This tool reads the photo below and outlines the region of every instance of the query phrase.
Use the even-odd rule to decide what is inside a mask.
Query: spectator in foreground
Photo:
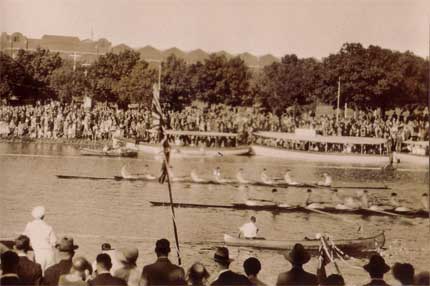
[[[65,274],[60,276],[58,286],[88,286],[86,281],[90,276],[92,272],[92,268],[90,263],[83,257],[75,257],[72,261],[72,267],[69,274]]]
[[[170,247],[170,242],[166,239],[161,239],[156,242],[155,252],[157,256],[157,262],[144,266],[142,273],[142,278],[141,285],[164,285],[162,286],[171,285],[185,285],[185,273],[183,268],[176,265],[170,262],[168,256],[171,250]]]
[[[338,274],[331,274],[323,280],[320,284],[322,286],[344,286],[345,284],[345,282],[342,276]]]
[[[197,262],[192,265],[188,271],[187,276],[188,285],[197,286],[203,286],[207,285],[207,279],[208,279],[210,275],[205,267],[202,263]]]
[[[388,272],[390,268],[385,262],[385,260],[378,254],[374,254],[376,255],[371,256],[368,264],[364,265],[363,268],[369,273],[371,280],[369,283],[365,284],[365,286],[381,286],[388,285],[384,280],[383,278],[384,274]]]
[[[233,272],[229,268],[230,263],[234,260],[229,258],[229,252],[228,248],[224,247],[218,247],[215,253],[213,258],[216,263],[218,272],[218,277],[212,282],[211,286],[232,285],[243,285],[241,286],[249,285],[253,285],[246,276]]]
[[[27,285],[37,285],[41,282],[42,276],[42,269],[40,264],[36,263],[28,258],[27,253],[30,249],[30,239],[24,235],[20,235],[15,241],[14,249],[19,257],[18,271],[18,275],[23,283]]]
[[[415,285],[426,285],[426,286],[430,285],[430,275],[429,271],[424,271],[422,272],[421,272],[416,275],[415,274],[414,281]]]
[[[257,276],[261,269],[261,265],[260,261],[256,258],[254,257],[250,257],[244,261],[243,267],[248,278],[251,283],[256,286],[266,286],[266,284],[257,278]]]
[[[67,237],[63,237],[56,245],[57,250],[57,254],[60,260],[58,263],[46,269],[44,277],[44,284],[48,286],[57,286],[61,275],[69,273],[72,267],[72,259],[78,246],[74,244],[73,238]]]
[[[14,252],[12,251],[5,251],[1,256],[1,264],[2,274],[0,280],[0,285],[21,285],[23,284],[21,279],[19,278],[18,273],[19,256]]]
[[[121,267],[120,263],[117,258],[118,254],[118,252],[113,248],[112,248],[111,244],[107,243],[103,243],[101,246],[101,253],[105,253],[109,255],[111,258],[112,266],[111,270],[111,274],[116,273],[114,272]],[[95,260],[92,264],[92,268],[96,273],[96,267],[97,263]]]
[[[114,272],[113,276],[122,279],[127,282],[128,286],[138,286],[140,281],[140,277],[141,273],[138,269],[136,263],[139,253],[137,248],[132,247],[130,248],[126,248],[121,251],[119,260],[121,263],[121,267]]]
[[[413,285],[414,283],[414,276],[415,272],[414,268],[411,264],[407,263],[395,263],[392,269],[392,271],[393,277],[401,283],[401,285]]]
[[[113,286],[123,286],[127,285],[126,281],[116,277],[113,277],[110,273],[110,272],[112,265],[111,259],[109,255],[104,253],[98,255],[96,259],[97,265],[97,275],[94,279],[89,281],[88,284],[90,286],[106,285]]]
[[[295,244],[293,248],[289,253],[283,256],[292,264],[291,270],[279,274],[276,285],[295,285],[299,286],[306,285],[310,286],[313,285],[318,285],[318,280],[316,275],[307,272],[303,269],[303,265],[309,261],[311,257],[309,253],[305,250],[302,244]]]
[[[46,209],[42,206],[36,206],[32,211],[32,215],[34,220],[28,223],[24,231],[24,234],[29,237],[32,247],[34,251],[35,257],[36,262],[40,264],[44,272],[47,268],[55,263],[54,248],[57,239],[53,230],[53,228],[44,221]]]

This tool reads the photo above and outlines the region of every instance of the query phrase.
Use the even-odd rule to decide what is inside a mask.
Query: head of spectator
[[[392,271],[393,277],[397,280],[403,285],[412,285],[414,281],[414,276],[415,272],[414,268],[411,264],[407,263],[395,263],[393,267],[392,266]]]
[[[228,269],[230,264],[230,263],[234,260],[229,257],[229,252],[228,248],[224,247],[217,247],[216,251],[213,258],[216,263],[221,270],[226,269]]]
[[[321,283],[322,286],[344,286],[345,284],[345,282],[342,276],[338,274],[332,274],[330,275],[324,279]]]
[[[87,277],[91,275],[93,270],[91,265],[88,260],[83,257],[79,256],[75,257],[72,261],[72,269],[71,267],[70,273],[77,277],[79,277],[83,280],[85,281]]]
[[[131,268],[136,266],[136,262],[138,258],[139,252],[137,248],[136,247],[132,247],[128,248],[123,248],[119,254],[120,256],[119,260],[125,267],[129,267]]]
[[[33,208],[32,213],[32,217],[37,220],[38,219],[43,220],[45,216],[45,211],[46,213],[45,207],[41,206],[37,206]]]
[[[170,247],[170,241],[164,238],[163,239],[157,240],[155,250],[157,257],[167,257],[169,254],[171,250]]]
[[[197,262],[192,265],[189,269],[187,275],[187,281],[188,279],[190,285],[205,285],[210,275],[209,273],[205,267],[202,263]]]
[[[99,275],[105,273],[109,273],[109,272],[112,267],[111,257],[108,254],[104,253],[100,253],[102,254],[97,255],[96,260],[97,274]]]
[[[261,269],[261,265],[260,261],[256,258],[255,257],[251,257],[247,259],[246,259],[243,264],[244,270],[249,279],[252,281],[251,279],[257,278],[257,276]]]
[[[430,275],[429,271],[424,271],[422,272],[421,272],[416,275],[415,274],[414,281],[415,285],[430,285]]]
[[[293,266],[294,267],[302,267],[302,265],[307,263],[310,259],[311,258],[310,254],[306,251],[303,245],[299,243],[298,243],[293,246],[293,248],[288,254],[284,254],[284,256]]]
[[[61,260],[65,260],[72,259],[75,253],[75,250],[79,248],[79,246],[74,244],[74,242],[73,238],[69,237],[63,237],[57,242],[55,246],[58,252],[58,254]]]
[[[14,247],[15,251],[19,254],[26,254],[30,249],[31,251],[30,241],[29,237],[25,235],[21,235],[17,237],[15,240]]]
[[[369,263],[363,266],[363,267],[369,274],[372,279],[379,279],[383,278],[383,275],[390,270],[390,267],[386,264],[384,259],[378,254],[375,254],[370,257]]]
[[[2,254],[1,255],[1,265],[2,275],[9,274],[17,274],[18,272],[19,256],[13,251],[8,250]]]

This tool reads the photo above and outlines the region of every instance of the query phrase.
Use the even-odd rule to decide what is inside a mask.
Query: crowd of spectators
[[[205,135],[205,137],[181,135],[173,138],[179,145],[190,145],[223,146],[247,145],[255,140],[252,132],[261,131],[266,131],[294,133],[297,128],[312,129],[319,135],[328,136],[349,136],[379,138],[396,138],[397,142],[412,141],[429,141],[429,124],[427,107],[410,111],[393,111],[383,116],[379,110],[350,112],[348,116],[341,115],[337,121],[335,114],[327,115],[317,115],[313,112],[304,112],[294,117],[292,112],[286,112],[280,116],[267,112],[262,112],[256,108],[234,107],[222,105],[215,105],[193,104],[180,111],[168,111],[166,117],[171,130],[210,132],[237,133],[237,137],[221,137]],[[0,135],[12,137],[44,138],[53,139],[63,138],[68,139],[80,138],[95,140],[110,139],[115,136],[135,139],[145,142],[154,142],[157,137],[151,130],[152,114],[148,109],[138,107],[124,110],[104,105],[98,105],[89,109],[85,108],[80,104],[65,104],[57,102],[51,102],[46,104],[19,106],[0,105]],[[410,146],[408,152],[419,153],[422,148],[417,147]]]
[[[101,285],[113,285],[145,286],[154,285],[165,286],[170,285],[223,286],[239,285],[246,286],[266,286],[265,282],[261,281],[258,275],[262,267],[261,263],[256,257],[249,257],[243,263],[244,274],[233,272],[230,268],[232,260],[227,247],[217,247],[213,255],[213,263],[216,268],[215,273],[210,274],[205,265],[198,261],[189,267],[187,272],[180,266],[176,265],[169,260],[170,242],[166,239],[157,240],[155,246],[156,259],[154,263],[148,264],[141,269],[137,266],[139,251],[136,247],[125,248],[115,252],[109,243],[102,244],[100,252],[93,263],[84,257],[75,255],[75,251],[79,248],[71,237],[64,237],[54,243],[55,234],[52,228],[44,221],[45,211],[43,207],[39,206],[34,208],[32,213],[34,220],[28,223],[24,233],[14,240],[12,250],[0,242],[1,261],[0,285],[92,286]],[[311,260],[311,256],[302,244],[296,243],[290,252],[284,254],[285,259],[291,264],[291,269],[278,275],[276,285],[305,285],[310,286],[315,285],[340,286],[349,284],[340,273],[327,275],[325,266],[332,261],[327,252],[321,251],[318,258],[319,263],[315,274],[305,271],[303,266]],[[383,257],[378,254],[373,254],[363,268],[369,275],[370,282],[364,285],[388,285],[384,280],[384,275],[391,270],[394,279],[398,281],[400,285],[429,285],[429,272],[422,272],[416,275],[414,267],[408,263],[396,263],[391,267],[387,265]],[[55,251],[57,260],[51,260]]]

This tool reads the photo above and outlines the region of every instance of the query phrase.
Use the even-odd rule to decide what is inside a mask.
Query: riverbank
[[[88,139],[74,138],[73,139],[63,138],[51,139],[53,138],[27,138],[7,137],[0,137],[0,143],[21,143],[28,144],[26,143],[43,144],[55,144],[85,146],[97,146],[97,147],[111,144],[112,140],[98,140],[96,141]]]

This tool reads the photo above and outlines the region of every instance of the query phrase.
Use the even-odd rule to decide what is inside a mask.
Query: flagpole
[[[338,81],[338,86],[337,101],[336,117],[336,124],[338,121],[339,112],[340,96],[340,75]]]

